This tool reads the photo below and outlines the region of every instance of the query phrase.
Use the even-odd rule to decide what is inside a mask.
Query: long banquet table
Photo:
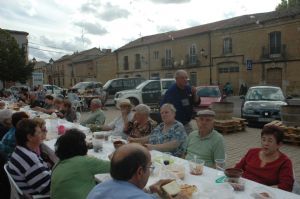
[[[219,198],[226,199],[251,199],[255,198],[252,196],[253,192],[262,191],[266,192],[271,194],[272,198],[279,199],[300,199],[300,196],[295,194],[278,189],[267,186],[246,179],[242,179],[245,181],[245,191],[234,191],[229,184],[225,183],[216,183],[216,179],[222,177],[222,174],[220,177],[220,171],[208,167],[204,167],[204,171],[202,175],[198,176],[190,174],[189,166],[188,161],[183,159],[172,156],[173,164],[183,165],[185,169],[185,176],[183,180],[176,180],[181,183],[192,185],[196,185],[199,191],[192,198],[206,198],[215,199]],[[152,160],[155,166],[155,169],[153,173],[150,177],[147,186],[151,185],[160,179],[171,177],[165,169],[163,164],[159,160],[167,155],[163,153],[158,151],[150,151]],[[111,141],[103,141],[103,150],[99,152],[94,152],[93,148],[88,151],[88,155],[90,155],[100,159],[109,160],[107,156],[115,150]],[[54,150],[54,146],[56,139],[52,139],[45,142],[50,148]],[[88,136],[92,136],[89,133]]]

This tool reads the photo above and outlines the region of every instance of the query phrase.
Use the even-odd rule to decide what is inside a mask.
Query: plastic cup
[[[190,173],[193,175],[202,175],[203,173],[205,161],[201,159],[197,158],[192,158],[194,159],[189,160]]]
[[[225,167],[225,159],[215,159],[215,161],[216,169],[220,171],[224,171]]]
[[[98,152],[103,150],[103,140],[99,139],[93,139],[93,146],[94,152]]]

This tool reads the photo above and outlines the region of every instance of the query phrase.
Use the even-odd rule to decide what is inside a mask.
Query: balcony
[[[186,55],[186,60],[185,58],[186,62],[186,66],[191,67],[195,67],[200,66],[200,60],[199,60],[197,55],[191,55],[193,56],[189,55]]]
[[[174,58],[166,59],[167,58],[162,58],[161,60],[161,64],[162,68],[174,68]]]
[[[262,47],[262,52],[261,59],[286,59],[286,45],[284,44],[283,43],[280,47],[276,48],[270,48],[268,45],[267,47],[265,46]]]

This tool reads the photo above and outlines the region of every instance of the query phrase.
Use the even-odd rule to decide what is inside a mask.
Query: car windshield
[[[221,95],[219,88],[215,87],[200,87],[198,91],[197,92],[197,96],[202,97],[220,97]]]
[[[269,87],[270,88],[265,87],[267,88],[250,88],[247,94],[246,95],[245,99],[247,100],[256,101],[262,100],[273,101],[284,101],[284,96],[281,90],[282,89],[277,88],[273,88]]]
[[[82,89],[86,87],[88,87],[86,86],[90,83],[88,82],[81,82],[77,83],[77,84],[73,86],[73,88],[78,89]]]
[[[137,86],[136,85],[136,89],[138,89],[142,88],[146,83],[147,85],[149,81],[145,81],[141,83]]]
[[[110,84],[113,80],[108,80],[103,87],[105,89],[107,89]]]

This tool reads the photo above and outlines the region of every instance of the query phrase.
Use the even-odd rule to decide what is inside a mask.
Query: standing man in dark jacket
[[[186,71],[182,70],[178,70],[175,74],[175,78],[176,82],[167,90],[161,104],[162,105],[166,103],[170,103],[173,104],[176,109],[176,120],[177,120],[183,124],[188,134],[193,130],[191,125],[190,124],[191,118],[192,120],[193,109],[193,105],[197,103],[199,103],[200,98],[196,95],[196,89],[195,87],[191,87],[188,83],[188,76]]]

